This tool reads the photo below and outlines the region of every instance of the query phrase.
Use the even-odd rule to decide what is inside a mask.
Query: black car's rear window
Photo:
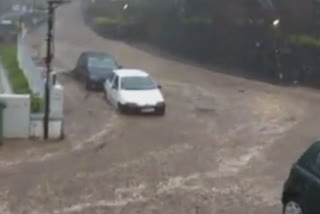
[[[115,61],[111,58],[104,56],[91,56],[89,57],[88,58],[88,66],[90,67],[97,68],[101,68],[116,69],[117,66]]]

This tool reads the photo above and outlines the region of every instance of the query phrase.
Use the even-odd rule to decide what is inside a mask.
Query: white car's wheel
[[[122,104],[118,102],[116,105],[116,109],[118,112],[124,114],[122,113],[126,113],[125,112],[122,105],[120,105]]]
[[[286,214],[304,214],[303,211],[303,210],[300,204],[294,200],[290,200],[285,204],[283,213]]]

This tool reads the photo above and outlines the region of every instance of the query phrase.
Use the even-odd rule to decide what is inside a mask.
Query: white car
[[[114,106],[121,112],[132,113],[153,113],[161,115],[165,114],[166,107],[163,95],[162,96],[161,88],[153,79],[149,74],[145,72],[140,70],[130,69],[118,69],[110,73],[106,80],[104,84],[104,88],[105,96],[111,103]]]

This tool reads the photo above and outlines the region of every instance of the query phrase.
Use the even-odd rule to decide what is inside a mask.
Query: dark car
[[[282,199],[283,207],[283,214],[320,214],[320,140],[311,146],[293,166],[288,179],[285,183],[284,188]]]
[[[86,87],[88,89],[101,89],[103,88],[103,84],[106,79],[111,73],[114,69],[117,69],[121,67],[112,56],[106,53],[90,52],[86,52],[81,54],[79,58],[76,66],[74,70],[74,75],[75,73],[76,77],[85,81]]]

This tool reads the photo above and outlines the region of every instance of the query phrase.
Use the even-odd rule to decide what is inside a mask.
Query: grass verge
[[[41,112],[43,108],[42,109],[43,103],[41,97],[37,95],[32,93],[30,89],[29,84],[22,70],[20,69],[19,64],[17,58],[17,49],[15,45],[13,44],[3,44],[5,45],[0,45],[0,57],[4,67],[5,67],[8,73],[8,78],[13,91],[16,94],[30,94],[31,100],[31,110],[34,114],[35,113]]]
[[[4,66],[8,72],[8,78],[10,82],[10,84],[14,93],[19,94],[28,94],[31,92],[29,86],[28,82],[23,72],[19,67],[19,65],[17,59],[17,50],[15,45],[11,44],[5,44],[7,45],[2,45],[0,48],[0,54],[2,62]]]

